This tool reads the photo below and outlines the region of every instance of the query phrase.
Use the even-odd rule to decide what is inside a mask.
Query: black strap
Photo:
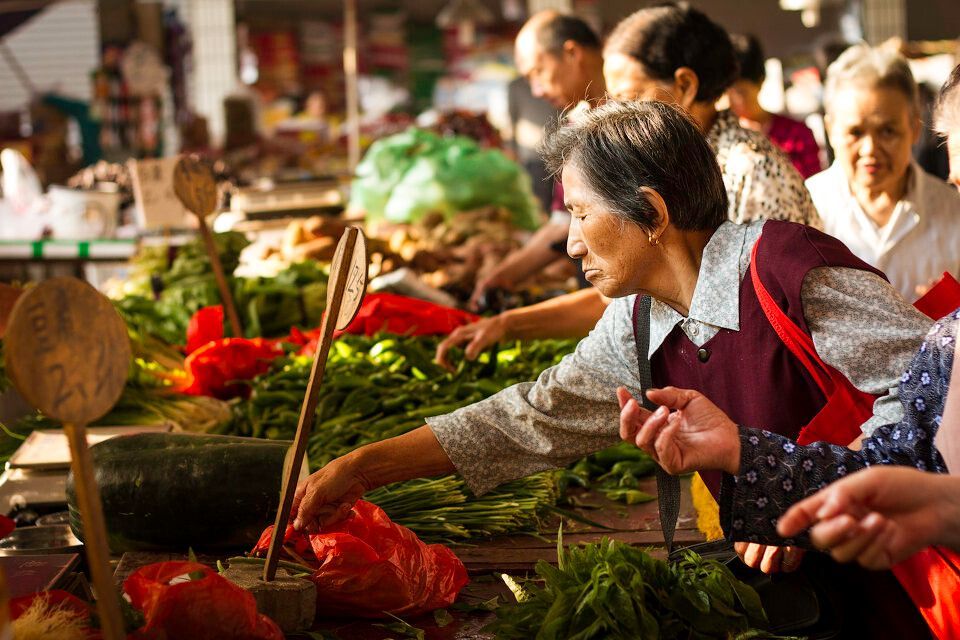
[[[653,387],[652,374],[648,352],[649,346],[651,297],[643,296],[636,302],[634,317],[634,331],[639,367],[639,377],[642,395],[640,399],[644,407],[651,411],[657,408],[646,396],[646,391]],[[658,466],[656,472],[659,518],[668,554],[673,551],[673,541],[680,509],[680,489],[679,478],[668,473]]]

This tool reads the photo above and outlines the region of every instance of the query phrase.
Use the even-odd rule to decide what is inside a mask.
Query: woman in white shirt
[[[828,69],[825,91],[826,129],[837,158],[831,167],[806,181],[826,232],[843,241],[858,257],[885,272],[891,282],[906,300],[912,301],[945,272],[960,276],[960,195],[947,184],[923,171],[911,158],[911,147],[920,133],[917,87],[906,61],[898,54],[865,45],[855,45],[842,54]]]

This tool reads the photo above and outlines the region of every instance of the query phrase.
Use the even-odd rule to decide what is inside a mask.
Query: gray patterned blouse
[[[517,384],[485,400],[452,413],[426,420],[446,453],[474,493],[483,493],[506,481],[564,465],[616,442],[619,437],[619,408],[615,393],[617,386],[624,386],[637,396],[641,393],[632,323],[633,295],[612,302],[595,328],[560,364],[543,372],[535,382]],[[896,395],[898,379],[923,338],[929,322],[877,275],[855,269],[822,267],[812,270],[804,280],[801,292],[805,318],[821,358],[846,376],[860,390],[874,394],[891,393],[875,402],[874,417],[862,426],[868,435],[878,425],[899,421],[903,412]],[[651,309],[651,350],[655,350],[678,322],[691,341],[701,345],[722,328],[739,328],[739,286],[749,265],[750,251],[764,224],[760,221],[741,226],[728,222],[720,226],[706,246],[689,314],[685,319],[666,305],[654,304]]]

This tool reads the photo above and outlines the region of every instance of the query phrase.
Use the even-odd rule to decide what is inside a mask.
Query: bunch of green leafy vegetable
[[[619,542],[605,539],[595,544],[564,548],[561,535],[558,545],[558,566],[541,561],[536,565],[537,580],[529,580],[516,589],[517,581],[511,579],[518,602],[497,609],[497,618],[488,629],[504,640],[537,638],[542,640],[565,639],[675,639],[771,637],[755,630],[766,627],[767,619],[758,595],[752,588],[737,579],[725,565],[688,551],[681,562],[671,564],[654,558],[644,551]]]
[[[221,304],[221,297],[208,259],[199,240],[194,240],[180,248],[169,269],[156,257],[157,248],[148,248],[138,260],[133,280],[140,283],[137,292],[115,301],[115,305],[131,329],[142,334],[153,336],[169,344],[183,344],[189,320],[196,311],[203,307]],[[286,334],[292,326],[313,328],[320,323],[326,300],[327,271],[313,260],[291,265],[274,277],[239,278],[231,275],[227,277],[246,337],[273,337]],[[241,234],[228,233],[215,235],[226,274],[232,274],[239,262],[239,254],[247,242]],[[158,298],[154,299],[149,286],[151,276],[158,276],[163,286]]]
[[[621,442],[609,448],[587,456],[561,472],[559,476],[560,489],[563,494],[567,488],[576,487],[588,488],[600,491],[610,499],[631,505],[640,504],[657,498],[639,489],[639,479],[650,475],[656,470],[656,464],[650,456],[630,442]]]

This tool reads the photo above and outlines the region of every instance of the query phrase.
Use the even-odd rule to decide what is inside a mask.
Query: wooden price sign
[[[206,222],[206,218],[218,210],[219,196],[214,177],[209,167],[197,160],[189,157],[182,157],[176,164],[173,174],[174,191],[183,205],[197,217],[200,231],[212,266],[222,302],[225,308],[232,332],[235,337],[243,337],[242,328],[214,241],[212,234]]]
[[[54,278],[27,290],[19,297],[10,315],[4,342],[6,369],[12,382],[27,401],[44,414],[63,423],[71,451],[71,463],[85,535],[85,549],[96,593],[103,634],[105,640],[119,640],[125,637],[123,622],[109,564],[109,552],[102,506],[86,438],[86,425],[107,413],[121,396],[132,357],[126,326],[109,301],[88,284],[74,278]]]
[[[299,418],[291,455],[285,470],[280,504],[278,508],[263,576],[264,581],[272,581],[275,577],[299,474],[302,464],[308,438],[312,429],[329,351],[332,343],[334,331],[345,329],[357,315],[365,293],[368,278],[366,243],[362,233],[357,227],[348,227],[338,244],[331,266],[326,310],[321,326],[321,333]]]
[[[159,159],[127,160],[127,166],[130,173],[135,203],[135,212],[138,225],[143,229],[151,230],[187,227],[187,212],[173,190],[173,175],[178,158],[172,157]]]

